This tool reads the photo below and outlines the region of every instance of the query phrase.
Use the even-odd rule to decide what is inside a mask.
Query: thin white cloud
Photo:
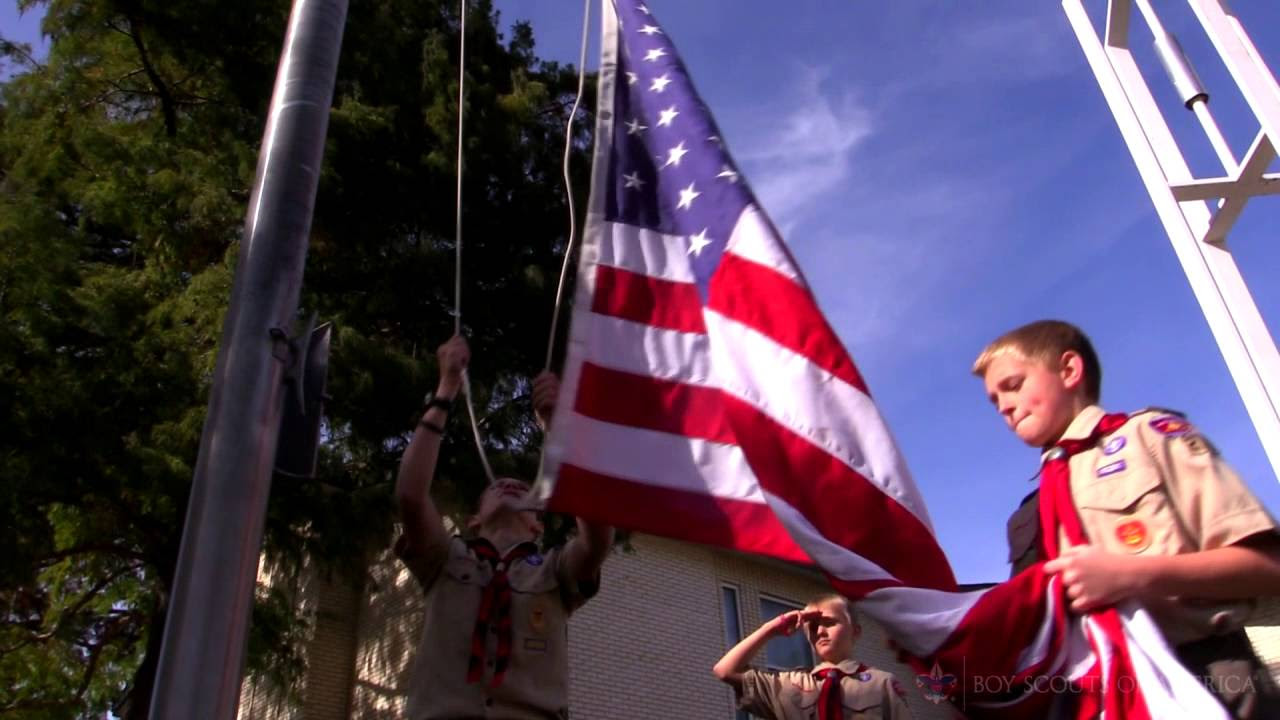
[[[749,135],[737,156],[750,178],[754,189],[770,215],[784,232],[793,229],[801,216],[828,193],[844,184],[849,177],[853,152],[872,132],[871,113],[850,91],[822,87],[831,69],[820,67],[798,67],[796,79],[780,97],[770,99],[770,105],[792,108],[774,128],[761,130]]]

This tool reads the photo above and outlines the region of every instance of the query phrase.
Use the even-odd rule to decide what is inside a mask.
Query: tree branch
[[[36,643],[44,642],[56,636],[68,619],[76,616],[84,607],[124,574],[137,570],[139,566],[130,564],[123,566],[101,580],[86,592],[74,605],[60,613],[58,618],[53,627],[43,633],[34,633],[23,641],[12,647],[3,649],[0,654],[6,654]]]
[[[144,70],[155,89],[160,103],[166,129],[166,134],[170,137],[175,137],[177,133],[177,121],[176,104],[170,90],[153,65],[145,46],[138,31],[140,24],[135,16],[131,15],[126,18],[129,24],[127,31],[108,23],[109,27],[122,33],[129,37],[137,50]]]

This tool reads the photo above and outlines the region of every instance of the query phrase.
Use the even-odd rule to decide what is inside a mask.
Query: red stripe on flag
[[[736,445],[734,433],[723,413],[722,394],[718,389],[701,387],[603,367],[589,362],[583,362],[574,409],[579,414],[601,421]]]
[[[725,252],[710,282],[708,308],[766,335],[779,344],[808,358],[812,363],[868,395],[868,390],[856,367],[821,312],[809,291],[789,278],[761,264]]]
[[[929,529],[911,513],[873,484],[833,456],[761,412],[753,406],[728,394],[724,394],[725,412],[738,436],[754,439],[742,446],[751,467],[763,489],[786,502],[810,521],[825,538],[874,562],[905,585],[945,590],[955,590],[955,580],[946,558]]]
[[[812,562],[804,551],[795,544],[767,505],[662,487],[601,474],[569,464],[562,464],[548,509],[620,528],[746,552],[762,554],[812,567]]]
[[[612,266],[598,265],[596,269],[596,284],[591,310],[595,312],[657,327],[692,333],[706,333],[701,302],[695,284],[671,281],[636,273]]]

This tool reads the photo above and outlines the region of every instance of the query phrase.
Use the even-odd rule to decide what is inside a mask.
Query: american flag
[[[646,6],[631,0],[603,0],[603,35],[592,187],[560,402],[546,445],[539,489],[552,509],[633,530],[820,566],[836,588],[887,628],[935,687],[952,675],[970,703],[1017,700],[1024,678],[1063,671],[1072,659],[1069,638],[1084,636],[1062,609],[1058,589],[1037,569],[989,591],[961,592],[935,536],[924,504],[854,362],[824,317],[794,260],[742,177],[670,40]],[[992,674],[991,693],[966,686],[976,673]]]

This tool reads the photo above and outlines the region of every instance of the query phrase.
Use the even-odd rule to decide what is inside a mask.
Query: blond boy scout
[[[767,622],[728,651],[712,670],[716,676],[734,688],[740,709],[769,720],[845,720],[853,718],[911,718],[901,688],[892,674],[865,665],[852,658],[853,650],[860,628],[846,599],[833,593],[816,599],[803,610],[786,613]],[[812,668],[784,671],[762,671],[748,668],[751,659],[773,637],[792,634],[803,627],[815,654],[822,661]]]
[[[449,536],[429,494],[449,405],[461,386],[461,375],[470,357],[465,341],[457,335],[438,350],[442,378],[401,461],[396,490],[405,531],[394,548],[425,593],[423,634],[411,670],[406,716],[415,720],[443,718],[567,718],[567,621],[570,614],[597,591],[600,568],[612,544],[612,529],[579,522],[579,534],[563,547],[542,554],[535,542],[543,530],[534,510],[523,509],[528,486],[519,480],[501,479],[486,489],[469,524],[471,538]],[[544,426],[553,408],[559,382],[548,372],[534,381],[534,405]]]
[[[1280,594],[1280,551],[1275,522],[1205,437],[1181,415],[1167,410],[1148,409],[1117,420],[1118,427],[1069,459],[1071,497],[1089,543],[1071,548],[1064,535],[1058,538],[1063,556],[1046,564],[1044,571],[1061,575],[1074,611],[1081,612],[1130,598],[1140,598],[1185,666],[1237,717],[1280,717],[1280,694],[1254,653],[1242,629],[1256,596]],[[1060,441],[1092,438],[1106,413],[1097,404],[1102,369],[1090,342],[1075,326],[1055,321],[1041,321],[1012,331],[989,345],[974,364],[974,373],[983,378],[989,396],[1009,426],[1025,442],[1046,452]],[[1041,559],[1037,492],[1030,494],[1008,522],[1009,558],[1015,574]]]

